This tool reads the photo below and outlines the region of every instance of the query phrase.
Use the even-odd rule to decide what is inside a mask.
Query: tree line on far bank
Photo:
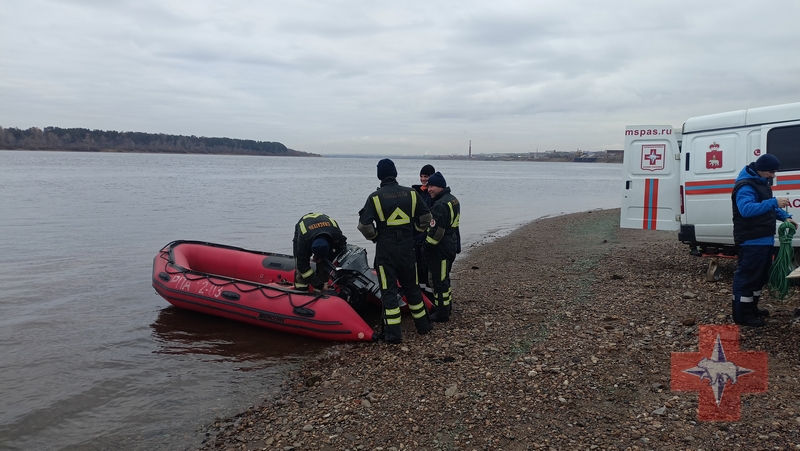
[[[0,127],[0,149],[17,150],[52,150],[97,152],[110,151],[115,152],[182,153],[250,155],[273,156],[313,156],[314,154],[293,150],[278,142],[271,142],[225,138],[212,138],[191,136],[94,130],[79,128],[70,128],[46,127],[42,129],[35,127],[26,130]]]

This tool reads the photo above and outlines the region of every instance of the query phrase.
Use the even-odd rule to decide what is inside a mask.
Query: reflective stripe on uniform
[[[299,225],[301,232],[301,234],[305,234],[307,231],[307,229],[305,225],[305,219],[313,218],[317,218],[323,215],[322,213],[311,213],[304,215],[301,219]],[[337,223],[332,219],[334,218],[328,218],[334,226],[338,227]]]
[[[386,221],[387,226],[397,226],[401,225],[410,224],[411,219],[402,209],[398,207],[394,211],[390,217]]]
[[[449,208],[450,212],[450,219],[451,217],[450,226],[451,228],[455,228],[459,226],[460,218],[460,213],[459,215],[455,215],[452,202],[448,202],[447,204]]]
[[[383,266],[381,264],[378,268],[379,276],[380,274],[381,287],[383,290],[387,290],[388,288],[386,277]]]
[[[395,325],[401,323],[401,316],[400,307],[385,309],[384,311],[385,321],[387,325]]]
[[[441,262],[440,275],[440,281],[444,281],[447,276],[447,260],[443,259]]]
[[[421,302],[417,304],[409,304],[409,308],[411,312],[413,318],[418,319],[424,317],[426,314],[425,306],[424,302]]]
[[[309,278],[310,277],[314,274],[314,270],[313,269],[309,269],[309,270],[301,274],[301,277],[305,279]]]
[[[437,307],[448,306],[451,304],[452,292],[452,288],[449,288],[446,292],[440,293],[435,293],[434,296],[435,304]]]
[[[439,243],[439,240],[436,240],[430,236],[429,235],[426,239],[426,243],[427,242],[431,244],[436,245]]]
[[[380,202],[379,195],[378,197],[377,195],[372,197],[372,198],[379,220],[383,222],[385,221],[385,217],[383,213],[382,207]]]

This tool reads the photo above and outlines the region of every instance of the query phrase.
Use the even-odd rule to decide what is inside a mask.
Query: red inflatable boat
[[[337,292],[301,292],[293,290],[294,258],[288,255],[254,251],[218,244],[194,241],[175,241],[162,248],[154,259],[152,281],[155,291],[174,306],[244,322],[278,331],[335,341],[375,341],[378,335],[359,315],[354,307],[379,298],[376,278],[368,267],[365,250],[349,245],[347,250],[338,257],[332,272],[332,280]]]

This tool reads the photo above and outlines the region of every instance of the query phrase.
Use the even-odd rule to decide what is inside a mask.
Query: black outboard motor
[[[369,296],[381,299],[380,287],[377,276],[373,272],[369,265],[366,250],[351,244],[347,244],[345,250],[337,256],[332,266],[331,276],[333,283],[339,290],[339,295],[348,301],[353,308],[357,310],[365,305]]]

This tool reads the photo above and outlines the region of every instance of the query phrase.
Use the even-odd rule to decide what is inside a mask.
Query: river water
[[[151,285],[152,261],[158,250],[173,239],[201,240],[252,249],[290,254],[294,224],[305,212],[324,212],[337,219],[351,243],[367,248],[371,259],[375,246],[362,238],[356,227],[360,208],[379,183],[375,175],[377,158],[325,158],[0,151],[0,432],[0,450],[190,450],[200,445],[209,422],[241,412],[277,390],[285,375],[305,358],[341,345],[305,338],[278,334],[260,328],[175,309],[155,293]],[[418,184],[419,167],[430,162],[440,170],[462,205],[461,230],[465,249],[493,240],[536,218],[589,210],[619,207],[622,166],[611,164],[395,159],[401,185]]]

